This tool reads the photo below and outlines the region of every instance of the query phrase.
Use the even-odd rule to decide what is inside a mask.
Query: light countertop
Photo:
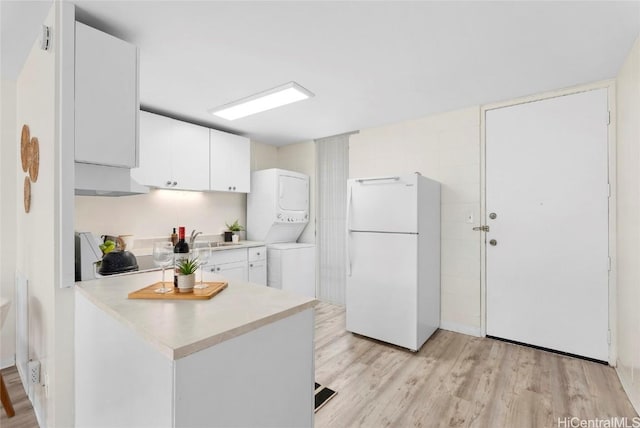
[[[76,282],[76,290],[102,310],[133,330],[154,346],[169,359],[175,360],[243,334],[315,306],[317,300],[281,290],[237,280],[229,280],[229,286],[219,294],[208,300],[149,300],[127,299],[128,293],[160,281],[162,277],[160,271],[149,272],[80,282]],[[226,280],[221,276],[213,279],[219,281]],[[171,271],[166,272],[166,278],[170,278]]]
[[[210,241],[217,245],[212,247],[211,246],[212,251],[220,251],[238,249],[265,246],[265,242],[243,240],[236,243],[218,241]],[[137,256],[146,255],[152,255],[153,245],[142,239],[141,242],[136,241],[134,248],[130,250]],[[203,242],[200,240],[196,240],[196,244]]]

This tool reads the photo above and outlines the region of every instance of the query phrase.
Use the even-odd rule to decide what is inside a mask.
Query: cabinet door
[[[221,191],[241,192],[248,193],[250,190],[250,142],[248,138],[215,130],[210,130],[210,142],[211,146],[210,155],[210,190]]]
[[[209,129],[201,126],[195,125],[185,122],[169,119],[172,124],[172,135],[173,165],[172,169],[173,173],[173,188],[187,190],[209,190],[209,152],[210,148],[209,141]]]
[[[139,103],[138,94],[138,54],[135,46],[83,24],[76,22],[75,45],[75,161],[129,168],[137,167],[137,127]]]
[[[163,188],[189,190],[209,190],[209,129],[152,113],[140,111],[140,167],[132,170],[132,177],[140,183],[145,185]]]
[[[248,248],[248,260],[249,262],[262,260],[266,260],[267,250],[266,251],[266,246],[261,246],[257,247],[254,247]]]
[[[228,263],[211,266],[204,274],[205,281],[218,281],[222,279],[227,280],[238,280],[247,281],[247,261],[240,262]]]
[[[249,262],[248,271],[248,281],[254,283],[266,286],[267,284],[267,269],[265,260],[260,260],[258,261]]]
[[[139,152],[140,158],[139,167],[131,170],[131,176],[141,184],[156,187],[162,187],[171,188],[173,179],[172,170],[172,151],[171,136],[172,132],[170,120],[165,117],[143,111],[140,111],[140,148]]]

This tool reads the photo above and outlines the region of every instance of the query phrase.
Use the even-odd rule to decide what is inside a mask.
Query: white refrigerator
[[[347,229],[346,329],[351,332],[417,351],[440,325],[440,183],[417,174],[402,176],[348,179]]]

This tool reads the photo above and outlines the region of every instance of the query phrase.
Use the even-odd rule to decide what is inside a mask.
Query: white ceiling
[[[84,1],[74,1],[78,20],[133,43],[140,48],[140,100],[144,108],[205,125],[242,134],[264,143],[283,145],[457,109],[615,77],[640,30],[640,1],[620,2],[479,2],[362,2],[292,1],[288,2],[146,1]],[[18,74],[27,51],[35,39],[49,2],[2,2],[2,75]],[[316,94],[312,99],[231,122],[211,116],[207,110],[294,80]],[[29,39],[21,46],[19,37]]]

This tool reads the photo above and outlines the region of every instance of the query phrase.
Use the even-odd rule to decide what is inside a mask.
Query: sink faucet
[[[202,234],[202,232],[196,232],[195,228],[194,230],[192,230],[189,241],[189,244],[190,248],[193,248],[194,242],[198,235]]]

